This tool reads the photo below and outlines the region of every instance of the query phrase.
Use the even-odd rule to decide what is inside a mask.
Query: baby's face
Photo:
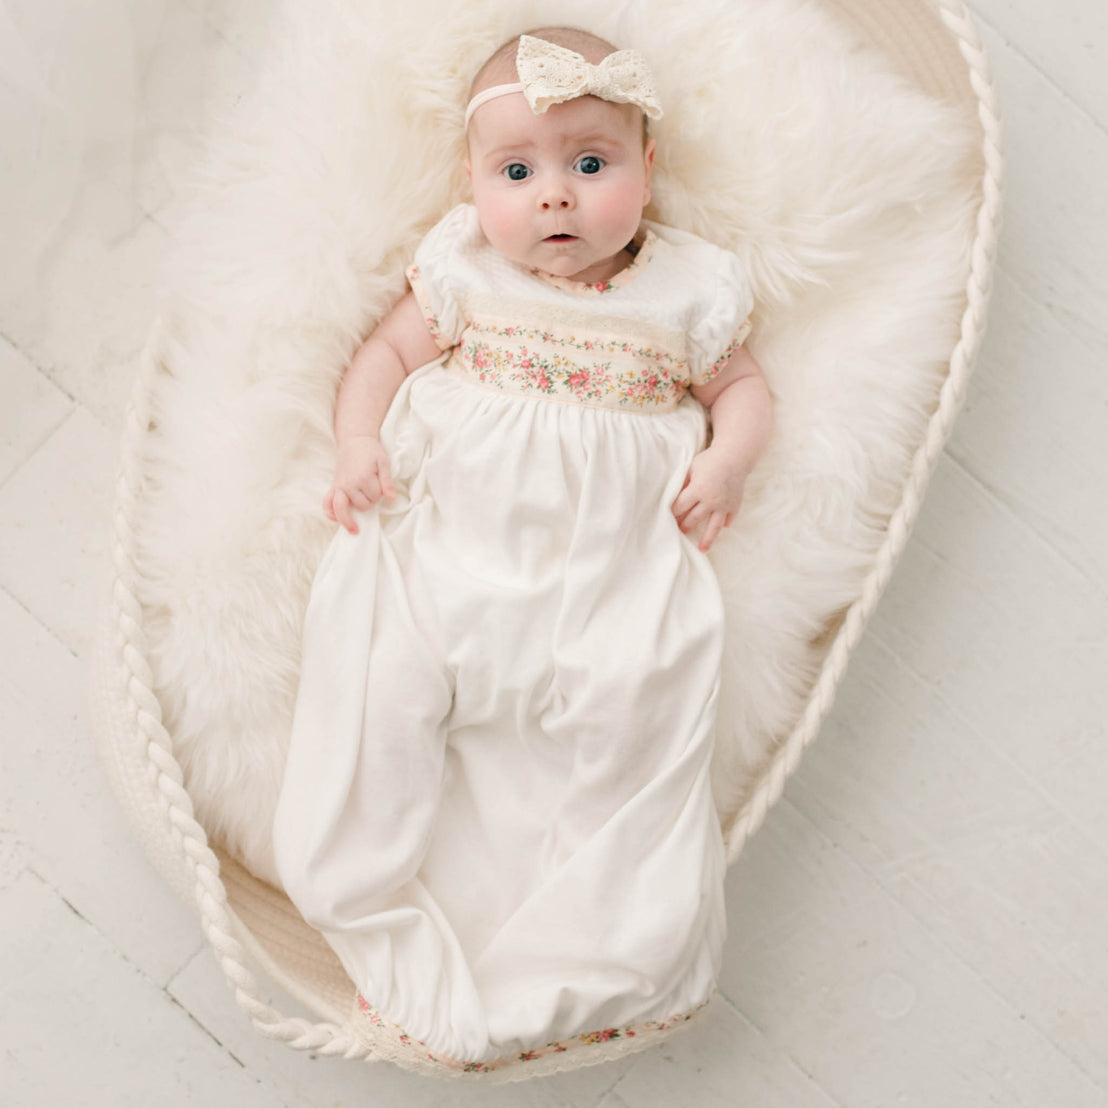
[[[481,227],[493,247],[517,263],[561,276],[589,282],[604,280],[626,266],[627,259],[619,254],[636,233],[650,195],[650,179],[654,156],[654,140],[642,141],[642,115],[634,105],[616,104],[590,96],[552,105],[544,114],[534,114],[521,92],[492,99],[475,110],[469,129],[469,156],[466,163]]]

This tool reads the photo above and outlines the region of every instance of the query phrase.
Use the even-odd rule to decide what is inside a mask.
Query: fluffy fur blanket
[[[950,108],[919,93],[858,44],[817,0],[700,0],[696,3],[466,0],[329,0],[292,6],[275,24],[271,54],[260,82],[214,136],[175,237],[182,244],[169,270],[139,522],[139,585],[156,687],[198,817],[212,836],[258,875],[275,882],[269,838],[296,691],[300,629],[312,575],[333,529],[319,509],[333,460],[332,409],[337,382],[354,347],[405,288],[403,269],[422,233],[466,193],[460,121],[468,81],[479,62],[511,33],[554,22],[584,26],[653,60],[666,116],[655,128],[659,146],[651,216],[734,249],[748,265],[758,302],[751,345],[776,397],[776,437],[751,481],[742,512],[711,553],[727,602],[729,629],[714,775],[717,805],[726,826],[772,748],[792,728],[840,612],[856,597],[879,547],[956,337],[975,204],[968,135]]]

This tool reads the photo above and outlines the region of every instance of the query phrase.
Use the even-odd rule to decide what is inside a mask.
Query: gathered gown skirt
[[[398,495],[358,514],[359,534],[338,530],[316,573],[304,627],[301,677],[288,760],[274,826],[277,867],[286,891],[307,921],[323,933],[368,1004],[433,1050],[466,1062],[493,1058],[599,1029],[662,1019],[700,1007],[714,992],[725,934],[724,849],[709,778],[723,636],[723,607],[708,557],[680,531],[669,507],[706,435],[706,413],[689,395],[672,412],[644,413],[503,392],[458,375],[438,360],[414,372],[403,382],[382,428]]]

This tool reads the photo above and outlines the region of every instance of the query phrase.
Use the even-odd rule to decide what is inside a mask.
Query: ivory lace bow
[[[588,95],[615,102],[635,104],[653,119],[661,118],[662,112],[649,67],[642,55],[634,51],[623,50],[612,53],[596,65],[590,64],[578,53],[542,39],[522,34],[517,51],[516,65],[526,98],[536,113],[542,113],[552,104]]]
[[[642,55],[635,51],[623,50],[614,52],[595,65],[588,63],[581,54],[545,40],[521,34],[516,56],[516,65],[520,83],[493,86],[474,96],[466,110],[466,125],[477,107],[495,97],[522,91],[535,114],[544,113],[550,105],[590,95],[616,103],[633,103],[654,120],[663,115],[649,67]]]

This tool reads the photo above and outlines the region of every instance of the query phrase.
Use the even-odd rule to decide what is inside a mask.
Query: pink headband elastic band
[[[466,129],[475,110],[482,105],[490,100],[513,93],[522,93],[524,87],[522,83],[518,83],[496,85],[484,90],[473,97],[467,106],[465,116],[464,126]]]

